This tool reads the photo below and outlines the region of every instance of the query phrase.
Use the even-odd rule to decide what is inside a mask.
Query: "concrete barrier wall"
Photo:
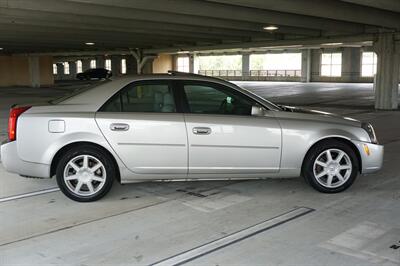
[[[34,65],[33,62],[34,60],[28,56],[11,55],[9,56],[0,56],[0,87],[9,86],[33,86],[33,82],[34,83],[41,86],[48,86],[54,84],[54,81],[52,71],[52,66],[53,60],[51,56],[43,56],[35,58],[39,61],[38,65]],[[37,71],[31,71],[33,67]],[[35,77],[32,75],[37,75]]]
[[[173,55],[161,54],[153,61],[153,73],[167,73],[168,71],[173,69]]]

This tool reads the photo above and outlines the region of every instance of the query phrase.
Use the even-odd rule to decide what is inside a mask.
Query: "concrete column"
[[[70,72],[69,77],[71,79],[75,79],[77,72],[76,61],[70,61],[68,62],[69,64],[69,68]]]
[[[96,57],[96,68],[105,68],[105,60],[103,56],[98,56],[100,57]]]
[[[154,58],[148,58],[145,63],[143,67],[142,66],[141,74],[152,74],[153,72],[153,64]]]
[[[351,63],[352,61],[351,68],[351,77],[350,77],[353,82],[356,82],[360,80],[361,74],[361,57],[362,55],[360,51],[360,48],[350,48],[351,50]]]
[[[400,43],[395,41],[395,35],[391,33],[381,33],[373,45],[373,49],[377,55],[378,59],[377,66],[377,72],[374,84],[375,92],[375,109],[392,110],[398,108],[398,96],[399,76],[400,54]]]
[[[56,79],[59,80],[63,79],[64,75],[64,68],[62,63],[56,63],[57,67],[57,74]]]
[[[194,66],[194,56],[195,55],[191,54],[189,56],[189,73],[195,73]]]
[[[301,74],[301,82],[311,82],[311,68],[312,70],[311,63],[311,49],[305,49],[307,50],[302,50],[302,55]]]
[[[358,48],[344,48],[342,54],[342,80],[345,82],[355,82],[359,81],[360,74],[361,68],[361,58],[360,49]]]
[[[200,66],[199,58],[195,53],[193,56],[194,73],[197,74],[199,74],[199,70]]]
[[[127,74],[137,74],[137,62],[135,58],[133,56],[129,55],[130,56],[126,56],[126,62],[127,70]]]
[[[81,60],[82,62],[82,70],[83,72],[89,69],[90,69],[90,61],[92,60],[88,59],[83,59]]]
[[[114,56],[111,56],[111,64],[113,75],[114,76],[121,76],[121,57],[116,55],[112,55]]]
[[[311,52],[311,75],[310,80],[311,82],[316,81],[321,81],[321,72],[320,74],[321,66],[321,56],[322,50],[320,49],[312,49]]]
[[[31,87],[37,88],[40,87],[40,66],[39,57],[37,56],[30,56],[29,59],[29,70]]]
[[[250,54],[242,54],[242,79],[245,80],[250,76]]]
[[[177,71],[178,69],[176,68],[178,68],[177,64],[177,60],[178,56],[176,55],[172,55],[172,70]]]

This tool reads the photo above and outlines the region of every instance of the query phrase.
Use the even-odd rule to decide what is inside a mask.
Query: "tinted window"
[[[145,84],[132,84],[127,86],[114,96],[102,107],[100,111],[107,112],[167,112],[176,112],[176,108],[172,90],[168,83],[161,83]]]
[[[189,113],[212,114],[244,115],[251,115],[251,107],[256,104],[252,100],[233,90],[222,86],[206,84],[185,84],[184,89],[189,107]]]

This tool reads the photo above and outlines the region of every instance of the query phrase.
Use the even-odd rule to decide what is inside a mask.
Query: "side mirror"
[[[263,116],[265,115],[265,111],[263,107],[259,106],[252,106],[251,111],[251,115],[254,116]]]

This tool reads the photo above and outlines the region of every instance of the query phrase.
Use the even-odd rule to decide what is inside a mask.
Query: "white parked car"
[[[132,76],[104,82],[95,87],[85,89],[53,102],[34,106],[16,106],[11,109],[9,121],[9,140],[1,146],[1,159],[6,170],[25,176],[48,178],[55,176],[62,192],[71,199],[79,201],[93,201],[101,198],[109,191],[115,178],[122,183],[156,180],[220,179],[282,177],[303,177],[318,191],[330,193],[340,192],[350,187],[359,173],[373,173],[382,167],[383,146],[378,145],[373,127],[369,124],[323,112],[302,110],[294,107],[278,106],[231,83],[215,78],[172,72],[166,75]]]

